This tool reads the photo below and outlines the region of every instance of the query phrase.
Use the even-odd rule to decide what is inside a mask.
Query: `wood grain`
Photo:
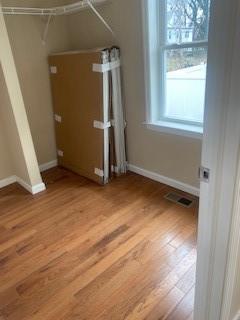
[[[0,320],[7,320],[116,320],[156,320],[160,319],[173,320],[183,320],[192,319],[195,276],[197,212],[197,198],[192,208],[185,208],[165,200],[164,195],[174,189],[131,173],[112,181],[109,185],[102,187],[61,168],[55,168],[44,173],[43,177],[48,189],[39,195],[31,196],[16,184],[0,190]]]

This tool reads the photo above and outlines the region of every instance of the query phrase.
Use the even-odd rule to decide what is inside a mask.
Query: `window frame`
[[[202,137],[203,127],[203,123],[178,119],[169,118],[164,116],[166,84],[165,78],[166,72],[164,55],[167,50],[174,50],[192,48],[208,48],[208,40],[188,42],[169,44],[167,43],[168,35],[166,25],[167,18],[166,1],[168,0],[142,0],[142,13],[143,35],[144,57],[145,84],[146,92],[145,98],[146,102],[146,123],[149,129],[155,130],[157,126],[162,127],[163,130],[159,129],[156,131],[165,131],[169,134],[172,126],[174,134],[181,134],[181,126],[183,131],[188,131],[193,133],[193,137]],[[157,89],[156,83],[159,85]]]

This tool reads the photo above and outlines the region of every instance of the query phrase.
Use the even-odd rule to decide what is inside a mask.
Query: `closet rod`
[[[69,14],[77,12],[88,8],[89,7],[88,2],[87,0],[81,0],[75,3],[63,6],[56,7],[50,8],[38,8],[16,7],[8,7],[0,6],[0,13],[2,13],[6,15],[34,15],[43,16],[41,15],[50,16],[56,16]],[[101,4],[106,2],[109,0],[91,0],[91,3],[96,4]]]

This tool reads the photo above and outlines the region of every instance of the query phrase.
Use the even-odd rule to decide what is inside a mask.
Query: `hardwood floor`
[[[44,173],[44,179],[48,186],[47,191],[35,196],[30,195],[17,185],[13,185],[0,190],[0,320],[110,320],[139,320],[143,319],[188,320],[192,319],[195,274],[196,244],[197,203],[191,208],[185,208],[167,201],[163,196],[172,189],[166,186],[131,173],[117,179],[104,188],[62,169],[56,168]]]

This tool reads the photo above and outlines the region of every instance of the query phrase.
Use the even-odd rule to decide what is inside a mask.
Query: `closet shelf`
[[[54,7],[50,8],[42,8],[20,7],[6,7],[4,6],[0,7],[0,13],[2,13],[6,15],[28,15],[49,16],[57,16],[75,13],[88,8],[89,6],[88,1],[86,0],[80,0],[75,3],[63,6]],[[97,5],[102,4],[108,1],[109,0],[91,0],[90,2]]]

